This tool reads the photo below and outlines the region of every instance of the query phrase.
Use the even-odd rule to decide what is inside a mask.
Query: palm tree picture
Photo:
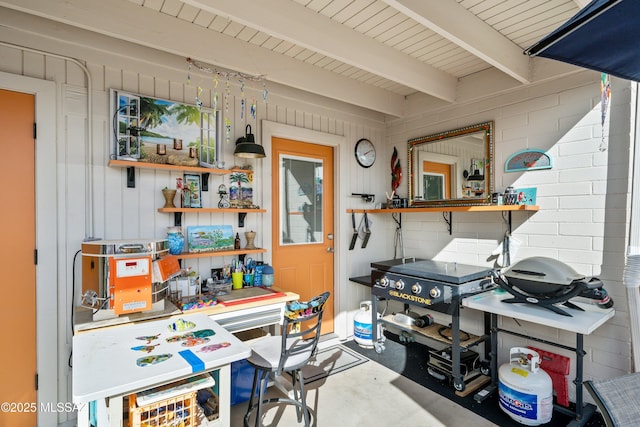
[[[206,108],[150,97],[143,96],[116,91],[116,99],[118,107],[117,150],[118,155],[125,152],[137,154],[145,143],[152,146],[155,153],[155,144],[163,144],[169,147],[173,146],[173,141],[177,139],[184,141],[186,147],[194,147],[199,149],[200,156],[199,160],[202,165],[209,167],[214,167],[217,160],[216,155],[216,143],[219,139],[217,134],[219,130],[215,120],[211,120],[210,116],[216,117],[215,112]],[[131,142],[125,139],[130,133],[137,139],[130,138]],[[121,108],[124,106],[135,106],[139,108]],[[135,143],[139,143],[140,147],[134,147]],[[188,156],[188,149],[184,155]]]
[[[229,190],[229,195],[231,206],[242,206],[246,204],[251,205],[252,192],[249,186],[245,186],[246,188],[243,194],[243,188],[242,184],[245,183],[246,184],[250,182],[248,177],[246,173],[235,172],[230,175],[230,180],[231,184]],[[251,198],[247,200],[247,196],[248,192],[247,190],[251,191]],[[248,201],[249,203],[245,203]]]

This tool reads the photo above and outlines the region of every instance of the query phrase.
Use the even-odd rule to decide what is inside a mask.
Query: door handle
[[[334,248],[332,247],[327,247],[327,252],[332,253],[334,253]]]

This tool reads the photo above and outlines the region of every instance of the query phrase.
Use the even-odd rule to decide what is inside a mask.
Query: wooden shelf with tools
[[[451,236],[452,233],[452,226],[453,222],[452,217],[453,212],[501,212],[502,214],[507,213],[507,218],[505,218],[510,232],[512,228],[512,211],[537,212],[540,206],[534,205],[488,205],[458,206],[460,205],[450,206],[439,206],[396,208],[374,209],[347,209],[347,213],[353,214],[357,213],[378,214],[392,214],[415,213],[421,213],[442,212],[444,220],[447,224],[448,231]]]

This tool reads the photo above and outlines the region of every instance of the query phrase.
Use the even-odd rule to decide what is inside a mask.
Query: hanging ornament
[[[225,116],[225,139],[227,143],[230,143],[231,139],[231,129],[232,125],[231,120],[227,117],[229,116]]]
[[[250,112],[251,116],[255,121],[257,114],[257,105],[255,97],[254,99],[253,97],[251,103],[250,108]]]
[[[200,96],[202,92],[202,88],[199,86],[198,85],[197,91],[197,95],[195,99],[195,101],[200,110],[202,109],[202,106],[203,104],[200,98]]]
[[[266,84],[263,83],[263,100],[266,105],[267,101],[268,95],[268,91],[266,85]]]
[[[610,108],[611,86],[610,76],[605,73],[601,73],[601,79],[600,83],[601,89],[601,124],[602,128],[601,143],[599,147],[599,151],[604,151],[608,148],[605,140],[607,133],[605,129],[606,118]]]
[[[217,74],[215,74],[213,79],[214,85],[213,101],[212,103],[214,112],[215,111],[217,111],[218,107],[218,91],[217,93],[218,83]]]
[[[187,84],[190,85],[191,79],[191,63],[189,63],[188,70],[187,80]]]

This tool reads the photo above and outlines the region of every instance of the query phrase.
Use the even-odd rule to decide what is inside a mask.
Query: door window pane
[[[437,200],[444,199],[444,183],[445,179],[444,175],[438,174],[425,173],[423,176],[424,182],[424,200]]]
[[[280,155],[280,162],[280,221],[280,245],[286,245],[316,243],[323,243],[322,193],[323,164],[322,160],[285,155]]]

